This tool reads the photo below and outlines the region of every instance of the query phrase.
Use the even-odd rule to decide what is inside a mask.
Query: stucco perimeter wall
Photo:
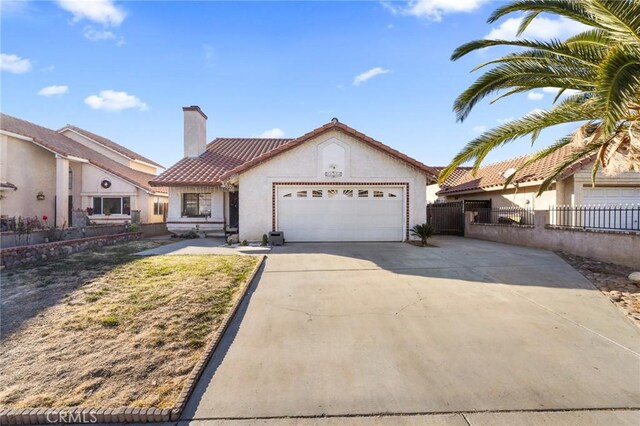
[[[424,173],[391,156],[376,149],[338,130],[334,130],[318,136],[297,147],[279,155],[239,175],[239,240],[259,241],[264,233],[272,231],[272,186],[274,182],[325,183],[330,186],[334,182],[372,183],[393,182],[405,182],[409,184],[409,227],[426,221],[426,177]],[[343,176],[338,178],[327,178],[319,157],[320,150],[334,142],[345,148],[346,152]]]
[[[548,212],[536,210],[535,215],[535,226],[517,226],[473,223],[472,212],[467,212],[465,220],[465,237],[539,248],[556,251],[561,251],[602,261],[640,268],[640,233],[634,232],[620,232],[610,231],[557,228],[546,225]]]

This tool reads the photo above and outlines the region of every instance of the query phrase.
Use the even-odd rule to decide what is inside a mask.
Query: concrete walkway
[[[434,240],[438,247],[419,248],[404,244],[293,244],[271,250],[257,284],[250,292],[199,383],[183,415],[184,421],[242,420],[262,424],[338,424],[341,415],[355,419],[350,424],[621,424],[638,424],[640,404],[640,331],[584,278],[552,252],[453,237]]]
[[[244,254],[265,254],[271,251],[271,247],[257,247],[249,246],[227,247],[223,238],[198,238],[196,239],[178,239],[168,244],[151,249],[145,250],[135,254],[141,256],[164,255],[203,255],[208,254],[221,255]]]

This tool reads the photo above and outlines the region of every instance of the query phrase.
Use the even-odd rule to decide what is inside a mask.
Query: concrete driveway
[[[442,237],[433,241],[438,247],[420,248],[398,243],[293,244],[276,248],[269,254],[257,285],[252,289],[205,372],[183,415],[184,420],[392,414],[449,413],[453,412],[640,408],[640,332],[597,289],[552,252],[468,239]],[[628,412],[638,421],[637,412]]]

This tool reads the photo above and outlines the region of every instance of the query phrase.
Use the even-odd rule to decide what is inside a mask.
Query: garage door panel
[[[636,204],[640,203],[640,188],[636,187],[603,187],[599,188],[585,188],[584,191],[583,204],[588,205],[596,204],[601,205],[613,205]]]
[[[403,209],[404,202],[402,188],[396,187],[355,187],[287,187],[278,189],[277,210],[277,228],[284,232],[286,241],[403,241],[404,218]]]

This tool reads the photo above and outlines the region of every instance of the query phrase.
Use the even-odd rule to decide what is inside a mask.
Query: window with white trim
[[[184,193],[182,200],[182,217],[207,217],[211,215],[211,193]]]
[[[130,197],[93,197],[93,214],[105,214],[103,215],[119,214],[130,215],[131,211],[130,205]]]
[[[164,199],[164,198],[159,197],[155,197],[154,202],[154,215],[164,215],[164,214],[167,209],[168,204]]]

